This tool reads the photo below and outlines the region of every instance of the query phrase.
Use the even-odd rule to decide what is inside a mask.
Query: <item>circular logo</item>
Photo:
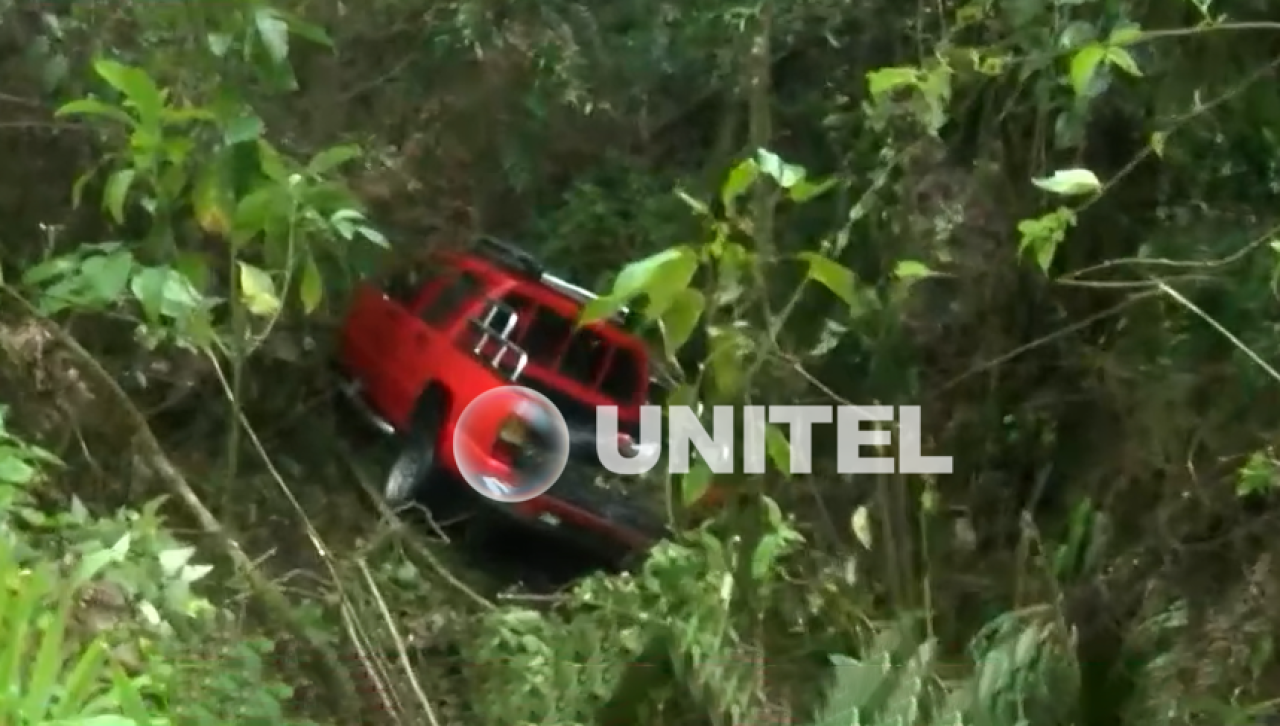
[[[553,403],[539,392],[521,386],[506,386],[487,391],[470,402],[459,417],[453,437],[453,449],[459,472],[468,484],[483,496],[504,503],[524,502],[543,494],[557,481],[567,465],[569,452],[569,435],[566,421]]]

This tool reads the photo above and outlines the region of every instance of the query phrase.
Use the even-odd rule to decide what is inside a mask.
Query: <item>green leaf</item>
[[[715,327],[708,331],[711,340],[710,351],[705,364],[717,392],[727,397],[737,394],[744,383],[743,356],[748,349],[748,339],[735,329]]]
[[[727,211],[732,211],[736,201],[743,193],[749,189],[759,176],[760,168],[754,159],[745,159],[736,165],[727,176],[720,192],[723,205]]]
[[[1063,196],[1077,196],[1098,193],[1102,188],[1102,184],[1096,175],[1090,170],[1081,168],[1058,170],[1050,177],[1032,179],[1033,184],[1042,189],[1051,193]]]
[[[87,98],[69,102],[60,107],[55,113],[55,117],[80,116],[97,116],[111,119],[132,127],[136,127],[136,120],[119,107],[94,99]]]
[[[1132,23],[1123,23],[1116,26],[1108,36],[1107,44],[1111,46],[1121,46],[1133,44],[1141,40],[1144,34],[1140,25]]]
[[[69,719],[82,713],[98,689],[104,676],[107,659],[107,649],[96,639],[83,648],[78,659],[63,679],[64,690],[54,714],[55,718]],[[94,719],[103,718],[99,716],[76,721],[77,726],[84,726],[95,723]]]
[[[268,273],[257,267],[240,261],[239,266],[239,280],[241,301],[252,314],[260,316],[270,316],[279,312],[281,308],[281,302],[277,294],[273,280]]]
[[[103,197],[103,208],[108,211],[117,224],[124,224],[124,206],[131,187],[136,177],[136,170],[129,168],[118,170],[110,176],[106,184]]]
[[[278,15],[286,21],[292,33],[317,44],[329,47],[333,47],[333,41],[321,27],[307,22],[290,13],[278,11]]]
[[[257,140],[263,133],[264,125],[261,119],[253,115],[243,115],[230,120],[224,129],[224,144],[233,145],[245,142]]]
[[[937,274],[922,263],[914,260],[904,260],[897,263],[894,272],[894,276],[903,280],[913,280],[932,276]]]
[[[855,293],[856,279],[852,271],[839,263],[818,253],[807,252],[799,254],[799,258],[808,263],[808,279],[820,283],[852,308],[857,305],[857,298]]]
[[[299,290],[299,297],[305,312],[311,314],[319,305],[323,296],[322,276],[314,258],[308,257],[303,268]]]
[[[278,64],[282,63],[287,60],[289,52],[289,27],[287,22],[281,18],[275,10],[267,7],[261,7],[255,13],[255,24],[259,37],[272,60]]]
[[[167,577],[173,577],[179,574],[183,567],[187,565],[196,552],[194,547],[179,547],[160,552],[158,558],[163,574]]]
[[[630,264],[621,270],[609,294],[593,301],[585,306],[580,317],[580,322],[584,324],[609,317],[641,294],[646,296],[649,302],[644,312],[653,317],[660,317],[677,293],[687,287],[698,267],[698,256],[690,246],[677,246]]]
[[[789,441],[778,426],[770,423],[766,428],[765,446],[768,457],[778,471],[784,473],[789,473],[791,469],[791,450]]]
[[[221,58],[230,50],[233,40],[231,35],[224,33],[209,33],[206,38],[206,44],[211,53],[216,57]]]
[[[693,462],[688,473],[684,475],[681,484],[681,491],[683,502],[686,506],[694,504],[706,496],[710,489],[713,478],[713,474],[704,460],[700,458]]]
[[[90,582],[109,565],[123,561],[127,556],[132,543],[132,536],[126,532],[113,546],[93,551],[84,556],[77,566],[72,581],[73,587],[78,588]]]
[[[176,319],[181,319],[198,309],[202,300],[201,295],[188,278],[178,271],[168,267],[159,266],[143,268],[136,273],[130,282],[130,291],[142,306],[149,319],[155,321],[164,316]]]
[[[191,196],[195,221],[207,233],[221,237],[228,236],[232,226],[229,210],[232,204],[231,194],[225,183],[222,167],[215,163],[210,163],[202,169]]]
[[[73,185],[72,190],[72,209],[78,209],[82,200],[85,187],[96,175],[98,169],[94,168],[86,172],[78,178]]]
[[[21,710],[26,717],[38,722],[45,721],[50,707],[62,685],[60,682],[64,663],[63,650],[67,626],[70,621],[73,599],[65,593],[58,608],[44,627],[39,629],[39,646],[25,686],[26,697]]]
[[[311,159],[307,166],[307,172],[318,176],[323,175],[354,159],[359,158],[363,153],[361,147],[354,145],[339,145],[322,150]]]
[[[103,303],[116,302],[126,290],[134,265],[134,258],[128,250],[120,250],[107,256],[96,256],[88,258],[80,268],[80,273],[92,288],[95,298]]]
[[[1092,43],[1082,48],[1074,53],[1070,62],[1069,77],[1071,85],[1077,96],[1082,97],[1087,96],[1099,65],[1107,56],[1107,47],[1099,43]]]
[[[705,296],[699,291],[692,288],[685,288],[676,294],[662,315],[662,330],[668,356],[674,357],[685,344],[693,333],[705,309]]]
[[[756,162],[760,171],[771,178],[781,187],[788,190],[804,180],[807,173],[803,167],[786,163],[777,155],[766,149],[758,149],[756,156]]]
[[[106,59],[100,59],[94,62],[95,72],[114,88],[125,96],[129,103],[137,112],[144,127],[157,125],[165,104],[164,95],[146,71]]]
[[[818,183],[807,180],[802,180],[788,190],[788,196],[794,202],[799,203],[803,203],[818,197],[824,194],[837,185],[838,181],[836,178],[830,178]]]
[[[36,475],[36,469],[25,461],[15,452],[0,453],[0,483],[18,486],[30,483]]]
[[[868,72],[866,76],[869,95],[874,99],[878,99],[898,88],[919,85],[921,74],[920,69],[913,67],[887,67]]]
[[[871,550],[873,542],[873,536],[870,518],[870,512],[866,506],[859,506],[853,513],[850,519],[850,529],[856,538],[866,549]]]
[[[1126,73],[1134,77],[1142,77],[1142,73],[1130,52],[1124,48],[1120,47],[1110,47],[1106,53],[1106,60],[1112,65],[1119,68]]]

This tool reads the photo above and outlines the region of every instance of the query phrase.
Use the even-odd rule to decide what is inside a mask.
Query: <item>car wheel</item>
[[[400,508],[420,502],[439,476],[436,465],[436,452],[438,444],[441,414],[438,407],[427,406],[414,416],[414,421],[405,432],[399,453],[388,474],[384,487],[384,498],[389,507]]]

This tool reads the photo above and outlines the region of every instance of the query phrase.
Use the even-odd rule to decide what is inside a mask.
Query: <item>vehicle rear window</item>
[[[596,331],[578,328],[572,319],[520,295],[510,295],[504,302],[519,313],[521,321],[514,339],[528,354],[530,362],[555,372],[584,386],[596,389],[611,399],[621,402],[632,402],[642,377],[640,362],[633,351],[613,345]]]
[[[444,281],[443,286],[439,288],[425,300],[419,315],[424,322],[434,325],[441,324],[457,311],[458,307],[480,294],[483,288],[482,281],[473,273],[464,271],[449,281]]]

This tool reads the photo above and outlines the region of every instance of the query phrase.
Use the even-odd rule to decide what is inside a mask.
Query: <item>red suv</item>
[[[520,523],[624,554],[645,548],[666,533],[663,518],[636,498],[603,485],[595,445],[595,409],[602,405],[618,406],[623,444],[637,434],[639,407],[649,401],[653,386],[649,346],[623,313],[611,320],[580,326],[576,323],[583,305],[595,297],[592,293],[546,273],[532,257],[512,244],[484,237],[469,250],[437,253],[388,282],[385,290],[368,283],[357,290],[342,331],[338,359],[343,392],[378,429],[401,440],[400,452],[387,480],[385,496],[393,507],[419,502],[430,508],[461,496],[471,505],[482,503]],[[561,411],[570,432],[569,463],[550,491],[524,502],[502,503],[478,496],[460,476],[452,442],[460,414],[478,395],[514,384],[542,393]],[[537,448],[548,444],[522,430],[520,446]],[[511,443],[495,433],[493,446]]]

